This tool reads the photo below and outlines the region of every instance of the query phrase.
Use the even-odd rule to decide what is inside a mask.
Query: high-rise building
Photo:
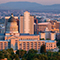
[[[19,21],[20,25],[20,33],[25,33],[34,34],[34,16],[31,16],[29,12],[27,10],[25,13],[24,11],[24,16],[20,16],[20,23]]]

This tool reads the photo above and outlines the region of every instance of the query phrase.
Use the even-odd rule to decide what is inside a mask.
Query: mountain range
[[[27,10],[60,10],[60,4],[48,5],[43,5],[38,3],[32,2],[10,2],[6,3],[0,4],[0,9],[14,9]]]

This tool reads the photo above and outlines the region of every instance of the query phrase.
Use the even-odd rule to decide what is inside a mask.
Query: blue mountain
[[[60,4],[48,5],[43,5],[33,2],[10,2],[6,3],[0,4],[0,9],[15,9],[28,10],[60,10]]]

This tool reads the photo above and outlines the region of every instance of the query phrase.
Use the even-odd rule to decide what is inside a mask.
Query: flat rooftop
[[[31,34],[27,34],[23,33],[25,34],[20,34],[20,36],[39,36],[37,35]]]
[[[53,40],[18,40],[21,41],[40,41],[40,42],[44,41],[46,43],[52,43],[56,41]]]
[[[18,40],[21,41],[41,41],[39,40]]]
[[[51,42],[52,43],[56,41],[54,40],[39,40],[41,41],[45,41],[45,43],[50,43]]]
[[[44,22],[42,23],[38,23],[38,25],[47,25],[51,22]]]

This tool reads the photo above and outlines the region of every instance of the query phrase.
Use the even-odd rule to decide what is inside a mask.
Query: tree
[[[46,38],[46,40],[51,40],[48,38]]]
[[[34,54],[35,52],[35,54],[39,51],[32,49],[31,49],[27,52],[30,53]]]
[[[5,58],[2,52],[0,52],[0,59],[4,59]]]
[[[24,58],[22,58],[22,60],[27,60]]]
[[[8,51],[11,55],[11,53],[15,53],[14,52],[13,48],[8,49],[5,51]]]
[[[19,60],[19,58],[18,54],[14,54],[14,56],[15,60]]]
[[[38,58],[34,58],[33,60],[40,60]]]
[[[29,53],[27,54],[26,54],[25,58],[26,56],[26,60],[33,60],[35,54]]]
[[[8,60],[13,60],[10,58],[8,58]]]
[[[24,50],[18,50],[17,49],[16,54],[18,54],[18,55],[21,59],[26,53],[26,51]]]
[[[40,54],[36,54],[35,53],[34,58],[38,58],[40,60],[41,58]]]
[[[42,40],[46,40],[43,38],[39,39]]]
[[[55,57],[54,57],[50,60],[59,60]]]
[[[16,54],[18,54],[19,57],[19,49],[18,51],[17,49]]]
[[[14,59],[14,55],[12,55],[9,57],[13,60]]]
[[[9,49],[10,53],[14,53],[14,52],[13,48],[11,48]]]
[[[44,43],[41,47],[40,52],[42,53],[46,53],[46,48]]]

